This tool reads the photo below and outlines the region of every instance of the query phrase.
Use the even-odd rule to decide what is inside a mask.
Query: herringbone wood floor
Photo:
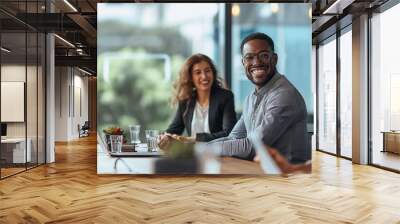
[[[176,177],[128,176],[97,176],[96,171],[96,144],[94,136],[66,144],[58,144],[56,150],[57,163],[40,167],[7,179],[0,181],[0,223],[178,223],[387,223],[400,223],[400,175],[372,167],[353,165],[348,161],[321,153],[313,153],[313,173],[309,175],[297,175],[288,177],[224,176],[211,177],[207,176]]]

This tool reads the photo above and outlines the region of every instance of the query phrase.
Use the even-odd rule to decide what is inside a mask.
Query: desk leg
[[[386,147],[386,134],[385,133],[381,133],[383,134],[383,148],[381,152],[386,152],[386,149],[385,151]]]
[[[118,161],[121,161],[127,168],[129,172],[132,172],[132,170],[125,161],[121,158],[117,158],[114,163],[114,167],[113,167],[115,171],[117,169],[117,165]]]

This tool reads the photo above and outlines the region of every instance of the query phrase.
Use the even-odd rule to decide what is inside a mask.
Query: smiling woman
[[[173,98],[173,103],[179,104],[175,117],[169,126],[166,132],[170,134],[182,135],[185,130],[189,137],[188,140],[205,141],[209,141],[218,138],[228,136],[236,121],[236,117],[234,109],[234,105],[233,94],[228,90],[222,88],[222,83],[217,77],[217,70],[213,62],[208,56],[201,54],[195,54],[188,58],[183,65],[178,79],[175,85],[176,94]],[[171,135],[163,135],[161,145],[167,144],[171,140]]]

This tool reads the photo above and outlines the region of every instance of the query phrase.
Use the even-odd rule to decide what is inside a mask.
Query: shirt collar
[[[279,79],[281,75],[276,71],[273,77],[261,88],[257,91],[257,89],[254,89],[253,95],[257,96],[261,96],[265,95],[275,82]]]

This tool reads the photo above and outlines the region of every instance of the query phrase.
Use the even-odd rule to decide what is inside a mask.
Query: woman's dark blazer
[[[236,122],[236,115],[234,109],[234,97],[232,92],[218,87],[212,89],[209,102],[208,120],[209,124],[209,128],[211,133],[196,133],[196,141],[201,141],[205,142],[222,137],[228,136]],[[192,99],[179,102],[178,109],[172,122],[166,131],[168,133],[181,135],[185,128],[188,135],[191,136],[191,126],[193,115],[194,110],[196,103],[196,98],[195,95]]]

